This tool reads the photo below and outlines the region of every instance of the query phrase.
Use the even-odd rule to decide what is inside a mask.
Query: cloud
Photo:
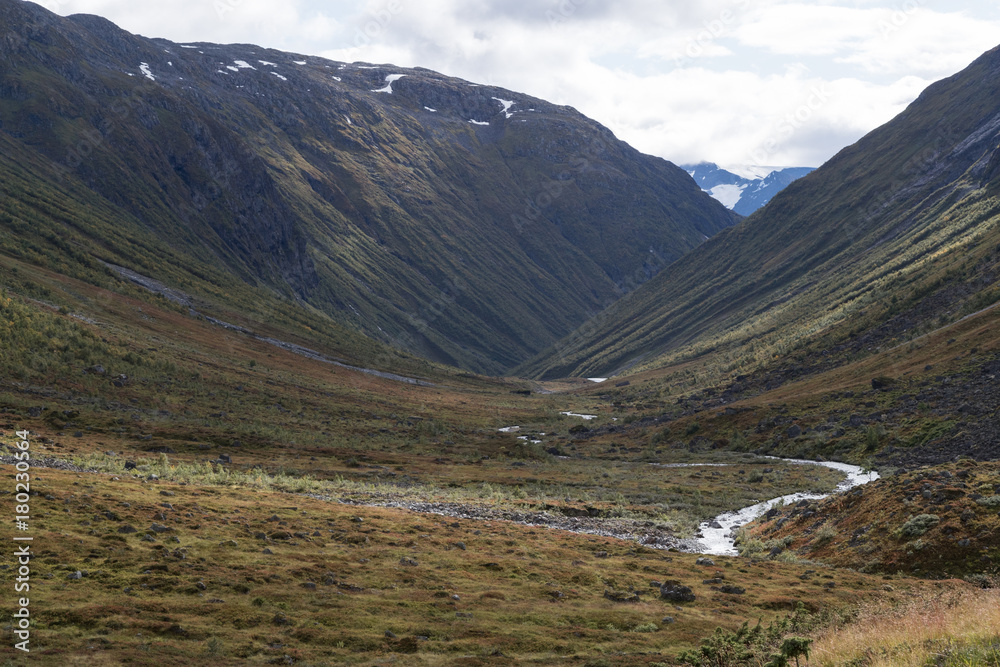
[[[733,31],[734,37],[743,45],[790,57],[811,56],[831,56],[834,62],[854,65],[871,73],[943,75],[952,73],[995,45],[1000,34],[1000,22],[980,19],[960,11],[942,12],[924,8],[920,0],[907,0],[898,4],[866,8],[789,3],[763,8]]]

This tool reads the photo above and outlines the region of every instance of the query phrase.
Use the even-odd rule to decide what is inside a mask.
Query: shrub
[[[901,538],[915,538],[923,535],[940,522],[940,518],[936,515],[930,514],[922,514],[911,518],[896,531],[896,537]]]
[[[829,542],[838,535],[837,531],[833,526],[826,524],[818,529],[815,533],[814,543],[817,545],[825,544]]]

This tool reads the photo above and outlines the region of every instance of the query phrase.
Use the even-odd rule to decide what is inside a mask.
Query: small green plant
[[[212,636],[206,643],[206,654],[213,656],[220,656],[224,654],[224,644],[217,638]]]
[[[838,534],[837,530],[832,525],[826,524],[815,531],[814,538],[814,544],[821,545],[828,543],[834,539]]]
[[[645,633],[649,633],[658,631],[659,627],[653,622],[641,624],[633,628],[633,632]]]
[[[940,522],[940,518],[936,515],[930,514],[921,514],[911,518],[902,525],[895,533],[896,538],[916,538],[921,536]]]
[[[878,449],[886,435],[886,432],[884,428],[880,423],[867,428],[865,432],[865,450],[869,452],[875,451]]]

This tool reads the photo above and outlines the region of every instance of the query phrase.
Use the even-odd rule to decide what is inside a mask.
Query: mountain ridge
[[[520,367],[521,372],[544,375],[608,375],[667,354],[679,360],[721,349],[740,358],[729,363],[732,367],[753,366],[770,357],[833,329],[847,336],[850,318],[872,307],[890,318],[906,306],[919,310],[919,303],[952,282],[978,280],[959,251],[979,246],[994,234],[997,163],[992,142],[998,126],[1000,92],[989,78],[1000,69],[1000,51],[994,48],[962,72],[930,86],[900,116],[843,150],[815,172],[790,184],[763,209],[717,237],[533,361]],[[879,304],[890,287],[898,302]],[[923,325],[929,322],[926,312],[918,317]],[[871,311],[865,317],[876,325]]]
[[[701,188],[734,212],[744,216],[750,215],[765,205],[779,192],[795,180],[815,170],[810,167],[762,167],[752,166],[734,167],[722,167],[710,161],[696,164],[680,165],[694,178]]]
[[[0,11],[12,29],[1,46],[5,64],[0,72],[0,127],[26,150],[37,152],[58,167],[55,175],[80,183],[200,261],[215,264],[243,280],[312,306],[377,340],[438,361],[482,372],[500,373],[559,337],[737,219],[700,192],[680,168],[619,142],[609,130],[573,110],[499,88],[474,84],[419,68],[343,63],[245,45],[180,44],[130,35],[103,19],[79,14],[65,20],[29,3],[3,0]]]

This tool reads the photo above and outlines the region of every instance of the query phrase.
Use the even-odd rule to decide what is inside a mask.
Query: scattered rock
[[[720,592],[733,595],[741,595],[745,594],[746,590],[742,587],[733,585],[725,585],[720,587]]]
[[[668,581],[661,586],[660,593],[662,599],[675,602],[689,602],[694,601],[696,597],[690,587],[682,585],[678,582],[674,581]]]
[[[605,589],[603,597],[614,602],[629,603],[637,603],[641,601],[640,597],[638,593],[632,593],[624,591],[606,590]]]
[[[699,557],[696,561],[696,565],[709,566],[715,566],[715,562],[711,559],[706,557]]]
[[[67,575],[67,579],[72,580],[78,580],[82,579],[84,575],[81,571],[76,571]]]

